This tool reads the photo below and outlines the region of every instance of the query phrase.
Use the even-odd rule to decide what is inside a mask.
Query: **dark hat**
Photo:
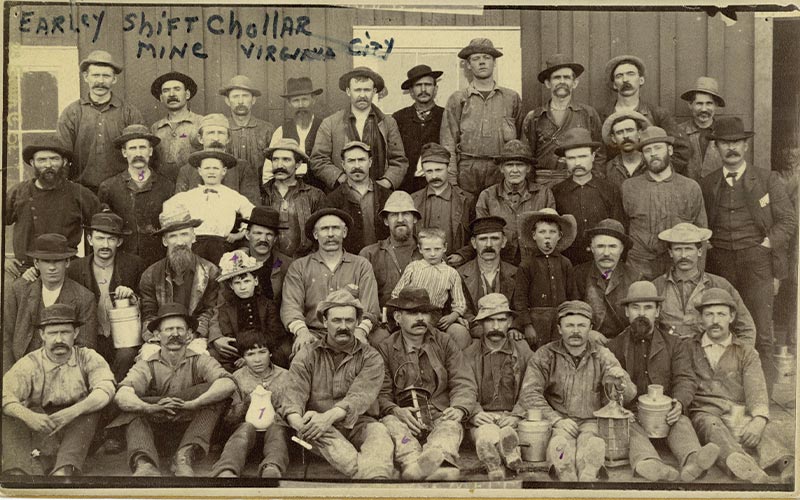
[[[41,151],[52,151],[57,153],[66,159],[71,161],[73,158],[73,153],[63,142],[57,135],[51,134],[46,135],[40,135],[34,136],[31,144],[23,148],[23,161],[28,164],[31,164],[34,154]]]
[[[399,291],[398,297],[390,299],[386,304],[387,308],[392,308],[396,310],[403,310],[423,312],[431,312],[439,310],[440,308],[432,304],[427,289],[408,286]]]
[[[38,321],[34,326],[41,328],[47,325],[64,324],[71,324],[76,327],[85,323],[78,318],[78,313],[74,305],[60,303],[56,303],[43,309],[40,313]]]
[[[119,236],[130,235],[132,231],[124,229],[124,222],[121,217],[110,211],[110,209],[104,209],[104,210],[93,215],[91,219],[91,224],[82,226],[89,231],[99,231],[110,234]]]
[[[647,145],[654,143],[665,143],[670,145],[674,143],[674,137],[668,135],[664,129],[656,126],[651,126],[640,133],[640,140],[636,145],[636,149],[640,150]]]
[[[357,77],[365,77],[371,79],[373,82],[377,92],[381,92],[385,87],[384,79],[377,73],[368,67],[360,66],[362,67],[357,67],[352,70],[345,73],[339,79],[339,86],[340,90],[345,91],[348,87],[351,79]]]
[[[659,295],[656,286],[651,281],[636,281],[629,286],[626,297],[619,301],[620,306],[635,302],[662,302],[666,299]]]
[[[348,213],[340,209],[334,208],[322,208],[312,213],[305,223],[305,233],[309,241],[314,241],[313,233],[316,222],[321,218],[328,215],[333,215],[338,217],[344,221],[345,225],[349,228],[353,227],[353,219]]]
[[[371,147],[367,144],[361,141],[352,140],[354,141],[349,141],[345,143],[341,151],[342,158],[344,158],[344,154],[351,149],[358,148],[363,150],[371,155]]]
[[[280,215],[278,211],[270,207],[264,206],[255,206],[251,212],[250,217],[246,219],[242,219],[242,221],[248,224],[248,230],[252,225],[256,225],[276,230],[285,229],[280,223]]]
[[[87,70],[88,66],[93,64],[98,65],[111,66],[115,74],[120,74],[123,70],[123,66],[114,61],[114,60],[110,53],[100,50],[94,50],[84,60],[80,62],[80,71],[83,72]]]
[[[407,79],[401,85],[401,90],[409,90],[415,83],[419,79],[426,76],[431,76],[435,81],[444,73],[441,71],[433,71],[430,66],[422,64],[412,67],[407,73]]]
[[[496,216],[488,216],[486,217],[480,217],[475,219],[470,222],[469,227],[470,233],[472,237],[482,234],[498,232],[503,232],[503,230],[506,225],[506,221],[502,217]]]
[[[611,144],[611,137],[613,124],[624,119],[631,119],[638,123],[639,128],[643,130],[651,126],[652,124],[647,117],[633,110],[623,110],[611,114],[604,122],[602,126],[601,136],[603,141],[607,144]]]
[[[171,317],[181,317],[185,319],[189,328],[193,330],[197,328],[197,322],[193,317],[189,315],[184,305],[176,302],[169,303],[166,303],[160,306],[157,313],[157,316],[150,321],[147,328],[150,332],[155,332],[160,326],[161,320]]]
[[[538,74],[538,79],[540,83],[544,83],[550,76],[554,72],[562,68],[568,67],[572,69],[576,79],[584,72],[584,67],[576,62],[572,62],[565,54],[555,54],[546,60],[545,69]]]
[[[234,89],[240,89],[248,91],[255,97],[261,96],[261,91],[257,89],[252,81],[249,77],[242,75],[236,75],[230,79],[226,85],[219,89],[218,94],[220,95],[227,96],[230,91]]]
[[[502,147],[500,155],[495,157],[495,162],[501,164],[507,161],[511,161],[516,160],[524,162],[530,165],[534,165],[536,161],[528,145],[521,141],[516,139],[506,142]]]
[[[34,259],[57,260],[65,260],[77,255],[77,249],[69,247],[67,238],[64,235],[56,233],[46,233],[35,238],[32,250],[27,251],[26,255]]]
[[[180,72],[172,71],[164,74],[158,77],[152,82],[150,90],[153,97],[159,100],[162,93],[161,89],[164,83],[168,81],[178,81],[182,83],[190,93],[189,99],[191,99],[197,94],[197,83],[189,76]]]
[[[697,310],[702,312],[703,308],[707,306],[718,305],[726,305],[730,307],[733,312],[737,312],[737,305],[730,293],[722,288],[711,288],[706,290],[702,295],[699,303],[694,305]]]
[[[593,312],[590,305],[585,302],[578,300],[569,300],[561,303],[557,309],[557,316],[558,320],[569,315],[581,315],[591,320],[593,319]]]
[[[359,319],[362,317],[364,308],[361,302],[354,294],[352,289],[348,288],[343,288],[330,292],[325,299],[319,302],[316,309],[316,315],[318,320],[322,322],[326,312],[330,309],[334,307],[353,306],[356,310],[356,315]]]
[[[606,218],[598,223],[593,228],[585,229],[584,234],[585,238],[590,239],[597,235],[607,235],[619,239],[623,244],[624,248],[630,248],[632,245],[632,240],[626,233],[622,223],[612,218]]]
[[[712,140],[737,141],[754,136],[754,131],[745,131],[741,118],[727,116],[729,117],[720,117],[716,120],[715,120],[713,133],[708,137]]]
[[[159,215],[159,222],[161,229],[153,233],[155,235],[162,235],[171,232],[191,227],[194,228],[202,224],[202,220],[198,219],[193,219],[185,206],[179,203],[170,203],[168,199],[162,207],[162,211]]]
[[[457,57],[467,60],[472,54],[487,54],[495,58],[503,57],[503,53],[496,49],[490,39],[486,38],[475,38],[470,41],[468,45],[460,50]]]
[[[536,223],[540,221],[551,221],[557,223],[561,229],[562,235],[555,247],[555,252],[561,252],[570,246],[575,240],[577,233],[577,226],[575,217],[571,214],[559,215],[553,208],[544,208],[539,211],[526,212],[521,215],[519,225],[519,238],[521,243],[528,248],[538,248],[533,238],[533,233]]]
[[[440,163],[449,164],[450,160],[450,152],[443,146],[437,143],[431,142],[422,146],[420,153],[420,162],[423,163],[429,161]]]
[[[581,127],[568,129],[562,137],[558,139],[558,146],[555,150],[555,154],[558,156],[563,157],[566,151],[573,149],[585,147],[589,147],[595,150],[601,146],[601,143],[593,140],[590,131]]]
[[[289,78],[286,87],[286,94],[280,96],[287,99],[289,98],[304,95],[319,95],[324,91],[321,88],[313,89],[313,85],[311,79],[307,77],[301,77],[297,78]]]
[[[224,167],[229,169],[235,167],[237,164],[237,160],[234,156],[222,151],[210,150],[203,150],[201,151],[197,151],[191,154],[188,158],[189,163],[195,168],[199,168],[203,159],[210,158],[214,158],[219,160],[223,163]]]
[[[116,148],[124,148],[127,142],[134,139],[145,139],[150,142],[151,148],[156,146],[162,141],[159,137],[150,133],[150,130],[145,125],[139,124],[133,124],[124,128],[121,135],[112,140],[113,144]]]
[[[271,159],[273,153],[277,150],[291,151],[300,156],[308,163],[309,158],[296,140],[289,138],[282,138],[274,145],[266,150],[266,158]]]
[[[605,72],[610,82],[614,82],[614,71],[620,64],[627,63],[635,65],[638,68],[640,76],[645,76],[645,64],[641,58],[631,55],[621,55],[615,57],[608,61],[605,67]]]
[[[691,103],[694,99],[694,95],[699,92],[711,95],[718,106],[725,107],[725,103],[724,99],[720,94],[718,81],[716,79],[706,76],[700,76],[696,81],[694,86],[681,94],[681,99]]]

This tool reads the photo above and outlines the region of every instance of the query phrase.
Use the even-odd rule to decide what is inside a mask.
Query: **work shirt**
[[[517,381],[515,375],[513,353],[508,341],[503,347],[496,351],[490,351],[483,342],[478,343],[481,347],[481,377],[479,381],[479,397],[478,402],[484,411],[511,411],[516,403],[517,391]]]
[[[229,123],[230,142],[227,149],[237,158],[248,162],[253,168],[257,170],[256,182],[259,182],[262,177],[264,162],[266,158],[266,151],[269,146],[271,138],[275,130],[275,126],[268,122],[252,116],[244,126],[236,125],[231,117]]]
[[[349,202],[359,207],[359,215],[363,221],[362,232],[362,247],[377,242],[375,227],[375,218],[378,211],[375,206],[374,185],[372,181],[369,181],[367,189],[363,195],[359,192],[349,179],[345,183],[345,195]]]
[[[533,250],[531,256],[517,269],[514,296],[514,309],[519,313],[518,320],[520,325],[526,326],[532,323],[530,309],[537,307],[556,307],[566,300],[576,299],[578,293],[573,277],[572,266],[568,260],[558,252],[543,254],[538,248]]]
[[[427,289],[431,303],[441,309],[450,299],[450,310],[463,317],[466,311],[466,301],[460,276],[456,270],[443,262],[433,265],[422,259],[409,263],[403,272],[392,293],[392,298],[397,298],[402,290],[408,286]]]
[[[409,262],[423,258],[419,251],[416,240],[412,237],[401,246],[393,245],[390,238],[388,238],[363,248],[359,254],[370,262],[377,282],[380,306],[384,306],[391,298],[391,294]]]
[[[120,383],[120,387],[131,387],[138,397],[153,396],[167,397],[176,395],[185,389],[203,383],[212,383],[221,378],[233,378],[213,357],[206,355],[201,355],[190,349],[185,349],[184,357],[173,367],[163,358],[160,349],[147,359],[139,359]]]
[[[447,251],[453,251],[460,247],[455,245],[453,235],[453,228],[451,224],[451,203],[453,192],[451,185],[447,182],[442,192],[437,194],[430,185],[426,187],[425,196],[424,207],[421,211],[424,215],[421,226],[427,228],[439,228],[445,232],[445,240]]]
[[[560,145],[559,140],[567,131],[577,128],[589,130],[593,141],[602,142],[601,133],[602,124],[598,113],[593,107],[572,101],[567,106],[563,121],[559,127],[550,109],[550,100],[545,105],[538,107],[528,113],[523,120],[520,139],[527,143],[536,159],[536,170],[566,170],[566,165],[564,160],[555,154],[556,148]],[[604,163],[602,155],[595,159],[595,164],[599,166]]]
[[[701,338],[701,347],[703,348],[706,358],[711,366],[712,370],[716,371],[720,359],[729,345],[731,345],[733,336],[729,334],[723,341],[715,341],[710,338],[706,331]]]
[[[198,131],[203,116],[190,111],[184,117],[175,122],[170,121],[167,116],[155,122],[150,128],[152,134],[160,138],[160,142],[157,147],[159,162],[158,171],[175,183],[178,173],[178,169],[188,161],[188,157],[195,149],[193,145],[197,140]]]
[[[640,158],[640,162],[634,169],[632,173],[629,173],[622,160],[622,155],[618,155],[606,162],[605,169],[605,179],[609,182],[614,185],[620,190],[624,181],[632,177],[643,174],[647,171],[647,167],[642,156]]]
[[[213,186],[199,186],[188,191],[174,195],[168,203],[179,203],[188,209],[192,218],[200,219],[202,223],[194,230],[198,236],[217,236],[224,237],[235,231],[234,224],[237,214],[243,218],[249,218],[254,205],[243,195],[224,185],[217,185]]]
[[[280,251],[290,256],[296,255],[300,249],[310,245],[304,230],[305,224],[311,214],[323,206],[325,195],[320,189],[309,185],[300,180],[288,189],[285,196],[281,195],[276,186],[274,180],[270,180],[263,186],[261,204],[274,209],[279,212],[281,224],[283,228],[279,230],[277,245]]]

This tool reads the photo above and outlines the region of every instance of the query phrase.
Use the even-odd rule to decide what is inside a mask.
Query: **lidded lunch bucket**
[[[647,434],[651,438],[663,438],[668,436],[670,426],[666,423],[666,417],[672,406],[672,399],[664,394],[662,385],[652,384],[648,386],[648,392],[638,397],[638,418],[639,422]]]
[[[527,413],[527,419],[520,421],[517,427],[517,431],[523,460],[530,462],[542,462],[546,460],[546,452],[551,434],[551,425],[549,421],[543,418],[542,409],[530,409]]]
[[[113,308],[109,309],[108,313],[111,329],[111,335],[113,343],[115,349],[134,347],[138,347],[143,343],[141,335],[141,323],[139,309],[136,304],[132,304],[128,298],[114,299],[112,294],[112,300]]]

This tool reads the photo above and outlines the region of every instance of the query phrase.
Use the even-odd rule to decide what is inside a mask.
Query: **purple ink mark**
[[[145,174],[144,170],[142,170],[138,172],[138,180],[143,182]]]
[[[402,444],[405,444],[411,441],[410,440],[407,436],[404,436],[401,441]]]
[[[559,459],[563,459],[564,454],[562,451],[559,456]]]
[[[239,255],[234,253],[231,258],[231,261],[235,264],[237,264],[239,260]]]

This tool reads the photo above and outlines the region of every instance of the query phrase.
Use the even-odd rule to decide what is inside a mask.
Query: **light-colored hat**
[[[261,91],[257,89],[255,85],[249,77],[242,75],[236,75],[230,79],[228,83],[218,91],[219,95],[227,96],[230,91],[234,89],[240,89],[248,91],[255,97],[261,96]]]
[[[704,292],[699,303],[695,304],[695,308],[699,311],[702,311],[704,307],[715,305],[726,305],[730,307],[732,311],[737,312],[737,305],[730,293],[724,289],[718,288],[710,288]]]
[[[389,213],[411,212],[416,216],[417,220],[421,219],[421,214],[416,208],[410,194],[404,191],[397,190],[399,191],[393,191],[387,199],[383,208],[378,215],[382,218]]]
[[[642,130],[646,129],[652,125],[648,118],[641,114],[632,110],[623,110],[611,114],[604,122],[601,129],[602,139],[606,144],[612,144],[611,137],[613,124],[624,119],[631,119],[635,121]]]
[[[674,143],[674,137],[668,135],[664,129],[656,126],[651,126],[640,133],[640,140],[636,145],[636,149],[640,150],[647,145],[654,143],[665,143],[670,145]]]
[[[237,166],[237,160],[234,156],[223,151],[213,150],[203,150],[199,151],[196,151],[188,156],[188,161],[193,167],[198,168],[202,165],[202,160],[209,158],[213,158],[222,162],[225,168],[229,169]]]
[[[720,94],[718,81],[712,77],[704,76],[700,76],[693,87],[682,93],[680,98],[688,102],[692,102],[694,98],[694,94],[698,92],[711,95],[719,107],[725,107],[725,101],[721,94]]]
[[[591,320],[593,319],[593,312],[591,306],[585,302],[578,300],[569,300],[561,303],[557,309],[557,317],[559,320],[563,317],[570,315],[581,315]]]
[[[658,295],[656,286],[651,281],[638,281],[631,284],[628,289],[626,297],[619,301],[619,304],[624,305],[635,302],[664,302],[664,297]]]
[[[461,59],[467,59],[474,54],[487,54],[495,58],[503,57],[503,53],[496,49],[490,39],[486,38],[475,38],[470,41],[468,45],[459,51],[458,56]]]
[[[231,252],[224,253],[220,260],[219,265],[221,273],[217,279],[218,283],[239,275],[254,272],[263,266],[263,262],[261,262],[249,255],[242,249],[238,249]]]
[[[223,127],[230,130],[230,123],[227,117],[220,113],[212,113],[202,117],[198,130],[201,131],[206,126],[216,126]]]
[[[691,223],[685,222],[677,224],[671,228],[660,232],[658,238],[663,241],[670,243],[701,243],[710,239],[712,235],[712,230],[705,228],[701,228]]]
[[[543,220],[557,223],[561,229],[562,235],[555,248],[555,251],[561,252],[570,246],[575,240],[577,233],[577,226],[575,217],[571,214],[559,215],[553,208],[543,208],[542,210],[523,213],[521,216],[519,226],[519,237],[522,244],[529,248],[536,248],[537,246],[533,238],[533,233],[536,223]]]
[[[508,300],[506,296],[500,293],[490,293],[480,298],[478,302],[479,311],[473,321],[480,321],[497,314],[508,313],[515,316],[517,313],[510,308]]]
[[[271,158],[273,153],[278,150],[290,151],[302,157],[306,161],[310,161],[307,155],[296,140],[289,138],[281,138],[274,146],[267,149],[266,152],[266,157]]]
[[[342,158],[344,158],[344,154],[348,151],[352,149],[357,148],[361,149],[366,152],[371,156],[371,147],[367,144],[361,141],[354,140],[349,142],[345,143],[341,151]]]
[[[356,298],[352,290],[348,288],[342,288],[329,293],[326,298],[319,303],[316,310],[316,313],[318,320],[322,321],[327,311],[328,310],[334,307],[351,306],[356,309],[357,318],[360,320],[364,309],[362,304],[358,298]]]
[[[96,50],[90,53],[80,64],[80,71],[83,72],[87,70],[88,66],[93,64],[98,65],[108,66],[113,69],[115,74],[120,74],[123,70],[123,66],[116,62],[108,51]]]
[[[620,64],[627,63],[635,65],[638,68],[640,76],[645,76],[645,65],[643,60],[637,56],[629,55],[620,55],[613,58],[606,63],[605,72],[609,81],[613,84],[614,78],[614,71]]]
[[[159,215],[159,222],[161,229],[153,233],[155,235],[162,235],[171,232],[191,227],[194,228],[202,224],[202,220],[191,218],[190,212],[183,204],[177,203],[170,203],[168,199],[162,207],[162,211]]]

